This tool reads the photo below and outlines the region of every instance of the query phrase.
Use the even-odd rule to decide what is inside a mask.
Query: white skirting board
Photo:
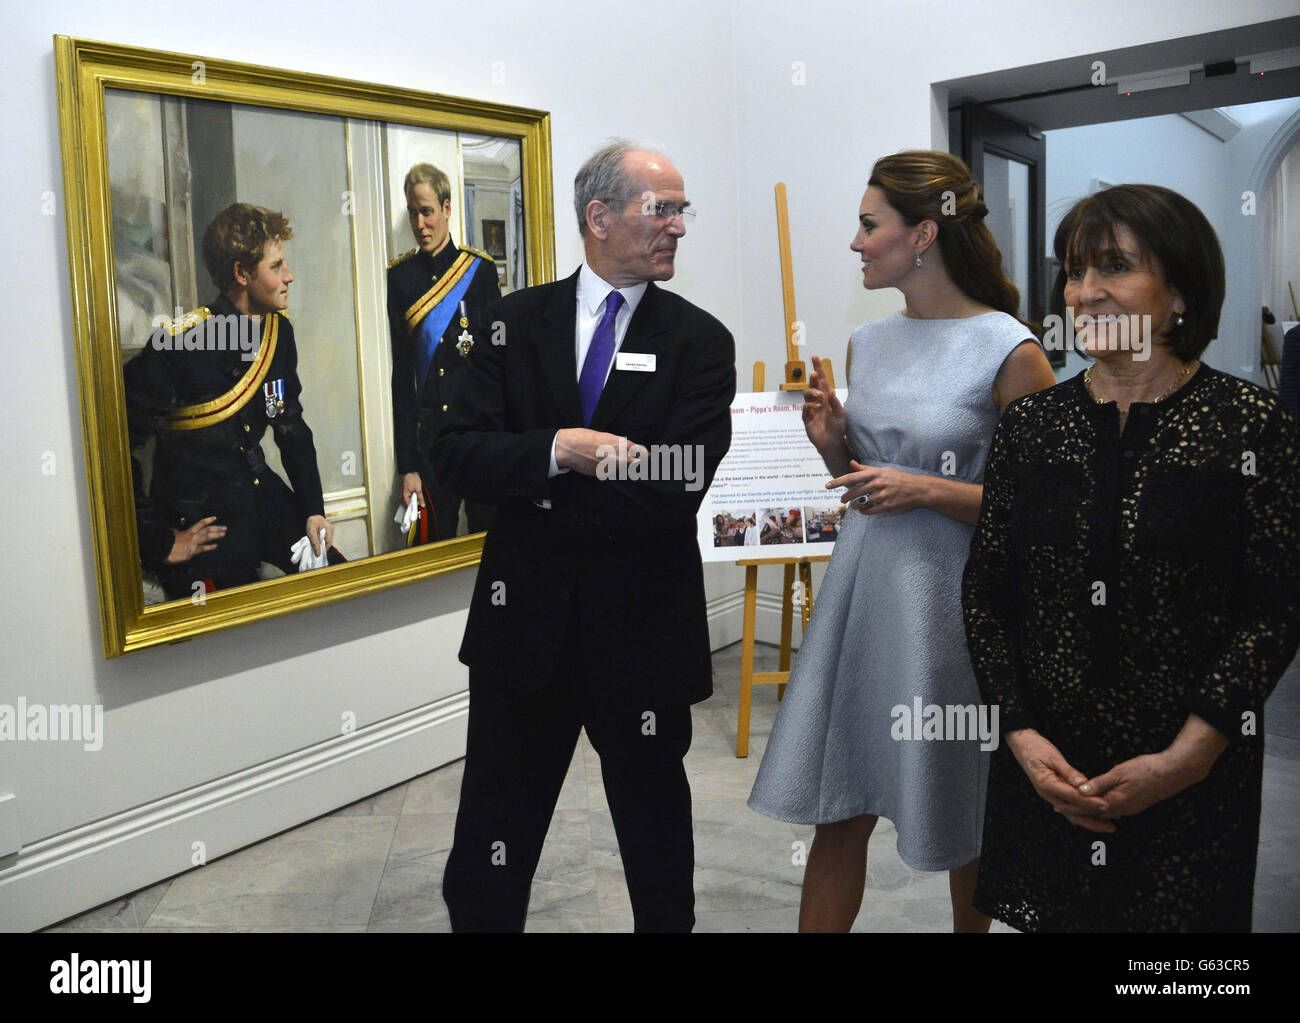
[[[26,846],[17,855],[0,859],[0,931],[33,930],[77,914],[193,868],[194,842],[202,841],[207,862],[390,787],[463,756],[469,693],[456,695],[211,782]]]
[[[194,843],[201,840],[206,862],[257,842],[444,765],[464,755],[468,705],[467,691],[366,727],[122,813],[33,843],[12,856],[0,857],[0,931],[30,931],[53,924],[196,867]],[[711,645],[715,650],[741,640],[743,597],[742,590],[715,598],[708,606]],[[757,634],[760,642],[779,642],[780,596],[759,592]]]

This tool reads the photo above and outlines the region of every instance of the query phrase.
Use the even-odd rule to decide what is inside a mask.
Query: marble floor
[[[52,931],[360,931],[389,932],[450,930],[439,884],[452,839],[463,761],[457,761],[237,852],[48,928]],[[778,705],[774,686],[755,691],[749,758],[735,758],[740,647],[738,643],[714,654],[715,695],[694,708],[694,740],[686,762],[694,799],[697,931],[792,931],[796,927],[802,868],[792,864],[795,842],[810,844],[813,829],[769,820],[744,806]],[[527,927],[528,931],[631,931],[632,917],[597,757],[583,736],[560,797],[535,880]],[[1256,931],[1300,931],[1300,865],[1291,854],[1300,838],[1300,659],[1296,660],[1267,706],[1264,799],[1254,914]],[[951,926],[946,875],[913,871],[898,858],[893,826],[883,819],[871,838],[866,897],[854,930],[889,932],[947,931]],[[775,669],[775,648],[759,647],[758,670]]]

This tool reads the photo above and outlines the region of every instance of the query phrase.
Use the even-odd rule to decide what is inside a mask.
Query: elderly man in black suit
[[[683,763],[691,738],[691,705],[712,694],[711,663],[695,512],[730,442],[730,404],[736,391],[733,336],[714,317],[654,283],[672,278],[677,245],[691,217],[681,175],[666,157],[617,140],[591,156],[575,178],[575,205],[587,258],[577,272],[562,281],[515,292],[485,310],[459,391],[432,449],[433,466],[455,491],[499,507],[486,539],[459,658],[470,667],[470,704],[466,762],[454,843],[442,883],[454,930],[522,930],[541,847],[581,728],[597,750],[638,931],[688,931],[694,925],[693,856],[690,794]]]

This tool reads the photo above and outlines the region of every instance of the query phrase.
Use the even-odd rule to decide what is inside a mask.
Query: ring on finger
[[[868,493],[864,493],[856,498],[855,501],[860,507],[867,507],[870,503],[870,497]]]

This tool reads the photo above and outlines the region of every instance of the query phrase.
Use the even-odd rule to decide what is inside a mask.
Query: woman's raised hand
[[[813,369],[808,388],[803,391],[804,405],[802,416],[808,438],[820,452],[834,446],[842,447],[845,434],[845,414],[843,406],[830,386],[819,357],[812,356]]]

